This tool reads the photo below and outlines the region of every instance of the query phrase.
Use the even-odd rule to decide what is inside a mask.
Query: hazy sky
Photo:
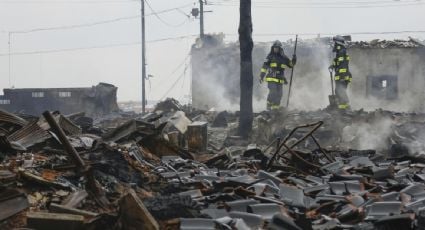
[[[118,100],[140,100],[141,91],[140,52],[140,1],[132,0],[0,0],[0,89],[12,86],[17,88],[38,87],[74,87],[95,85],[99,82],[106,82],[114,84],[119,87]],[[281,34],[330,34],[371,32],[424,31],[420,33],[376,34],[353,35],[353,39],[358,40],[377,38],[407,38],[411,36],[425,40],[425,2],[420,0],[253,0],[254,41],[286,40],[295,36],[286,36]],[[189,94],[190,80],[190,65],[188,55],[190,47],[199,31],[199,20],[187,17],[193,7],[198,7],[198,0],[148,0],[149,3],[161,19],[152,14],[151,9],[146,5],[147,72],[154,77],[147,81],[147,99],[158,100],[168,95],[180,99]],[[205,14],[205,33],[226,33],[226,41],[235,41],[239,20],[238,0],[208,0],[205,10],[214,11]],[[10,77],[9,81],[9,64],[8,45],[9,31],[11,36]],[[313,37],[313,35],[301,35],[301,38]]]

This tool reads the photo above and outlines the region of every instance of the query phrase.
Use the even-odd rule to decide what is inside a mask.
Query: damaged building
[[[425,48],[423,42],[411,38],[407,40],[399,40],[389,41],[375,40],[368,42],[349,42],[348,52],[351,58],[350,69],[353,75],[353,81],[349,88],[352,107],[356,109],[363,109],[373,110],[377,108],[399,111],[424,111],[423,101],[425,97]],[[193,105],[197,108],[209,108],[213,107],[221,109],[238,108],[239,104],[239,61],[239,45],[235,43],[223,43],[223,36],[212,36],[203,44],[194,45],[192,49],[192,85]],[[319,38],[298,41],[298,60],[294,76],[293,88],[291,98],[293,108],[304,110],[313,110],[323,108],[328,105],[328,96],[331,92],[330,76],[328,68],[334,55],[330,47],[331,38]],[[270,49],[271,43],[256,43],[253,50],[253,57],[254,79],[258,78],[261,66]],[[259,85],[258,81],[254,81],[254,108],[258,111],[264,110],[267,87]],[[292,56],[294,41],[290,40],[284,44],[284,51],[288,56]],[[287,86],[285,86],[283,101],[286,101]],[[290,72],[285,74],[288,78]]]
[[[1,109],[11,112],[39,116],[42,112],[47,110],[54,111],[60,111],[65,114],[84,112],[88,115],[93,116],[106,115],[118,111],[117,96],[117,88],[113,85],[105,83],[99,83],[98,85],[84,88],[12,88],[3,90],[4,94],[0,96],[0,109]]]

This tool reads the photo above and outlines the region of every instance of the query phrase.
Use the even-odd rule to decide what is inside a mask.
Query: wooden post
[[[252,35],[251,0],[240,0],[240,20],[239,27],[240,57],[241,61],[240,68],[240,88],[241,92],[240,99],[240,110],[239,131],[239,135],[247,139],[252,130],[253,116],[252,96],[253,94],[253,80],[252,57],[253,44]]]

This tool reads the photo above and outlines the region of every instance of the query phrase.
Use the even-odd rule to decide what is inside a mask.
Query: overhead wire
[[[76,29],[74,28],[89,27],[104,24],[112,23],[120,21],[138,18],[140,18],[140,15],[136,15],[134,16],[122,17],[118,18],[101,21],[94,22],[90,23],[79,24],[71,25],[60,26],[52,27],[38,28],[26,30],[22,30],[10,31],[10,33],[16,34],[20,34],[37,32],[44,31],[59,30]]]
[[[105,20],[88,23],[70,25],[60,26],[51,27],[37,28],[26,30],[20,30],[10,31],[10,33],[17,34],[29,33],[36,32],[46,31],[57,30],[63,30],[80,28],[85,27],[90,27],[98,25],[105,24],[113,23],[126,20],[137,19],[141,17],[140,13],[137,15],[124,17],[120,17],[112,19]],[[167,13],[173,11],[177,11],[186,7],[192,5],[192,2],[191,4],[187,4],[180,6],[163,10],[153,13],[146,14],[145,17],[150,16],[162,14]]]
[[[186,84],[186,79],[188,75],[187,72],[187,68],[185,68],[184,72],[184,76],[182,82],[182,84],[180,90],[182,92],[185,92],[183,91]],[[183,93],[181,96],[181,97],[180,101],[184,101],[185,97],[185,94]]]
[[[173,76],[180,68],[181,67],[185,64],[190,56],[190,51],[185,57],[182,62],[177,65],[170,74],[167,75],[169,76]],[[164,79],[158,83],[158,86],[163,84],[164,82],[165,81],[170,79]]]
[[[304,36],[312,36],[321,35],[321,36],[342,34],[357,35],[379,35],[392,34],[415,33],[425,33],[425,30],[421,31],[422,30],[407,30],[405,31],[395,31],[373,32],[353,32],[349,33],[345,32],[335,33],[269,33],[265,33],[253,34],[253,36],[265,36],[263,37],[272,36],[293,36],[297,35]],[[32,51],[18,52],[10,53],[11,56],[23,55],[42,54],[52,53],[67,52],[82,50],[96,49],[129,46],[136,45],[140,45],[140,41],[138,42],[122,43],[112,44],[97,46],[84,47],[63,49],[43,50],[39,51]],[[176,40],[190,38],[199,36],[197,34],[190,35],[184,35],[180,36],[163,38],[146,41],[148,43],[154,43],[172,40]],[[237,36],[237,34],[226,33],[225,36]],[[0,56],[5,56],[9,55],[9,53],[0,53]],[[189,57],[187,55],[186,59]]]
[[[145,2],[151,11],[154,16],[156,16],[156,18],[164,24],[170,27],[179,27],[185,24],[189,21],[189,17],[182,22],[178,24],[172,24],[166,21],[159,16],[159,15],[153,8],[150,4],[148,0],[145,0]]]
[[[186,65],[184,70],[182,74],[180,75],[179,76],[176,80],[166,92],[160,99],[160,101],[162,101],[174,88],[177,84],[182,78],[183,77],[185,76],[185,73],[188,66]]]
[[[188,66],[187,62],[191,54],[190,51],[185,57],[182,62],[177,65],[174,69],[168,76],[172,76],[179,70],[181,66],[185,65],[185,67],[182,74],[180,74],[170,87],[162,97],[160,97],[160,100],[163,100],[174,88],[181,79],[186,76],[186,72],[189,65]],[[162,84],[163,84],[164,80],[159,83]],[[169,80],[169,78],[166,79]]]
[[[73,48],[57,49],[47,50],[31,51],[8,53],[0,53],[0,56],[9,56],[7,55],[14,56],[24,55],[45,54],[52,53],[69,52],[82,50],[99,49],[107,48],[120,47],[131,46],[136,45],[140,45],[141,43],[139,40],[138,42],[120,43],[104,45],[96,46],[85,47]],[[183,36],[171,37],[152,40],[146,41],[146,43],[152,43],[161,42],[165,41],[182,39],[189,38],[193,37],[198,35],[185,35]]]
[[[58,30],[62,30],[93,26],[103,24],[111,23],[131,19],[140,18],[141,15],[137,15],[135,16],[123,17],[101,21],[90,23],[72,25],[52,27],[42,28],[37,28],[28,30],[24,30],[5,32],[10,34],[13,33],[19,34],[36,32],[43,31]],[[127,46],[140,45],[140,42],[131,42],[129,43],[124,43],[104,45],[87,47],[73,48],[62,49],[46,50],[39,51],[19,52],[3,54],[0,54],[0,56],[30,55],[51,53],[68,52],[83,50],[96,49],[108,48],[115,47],[122,47]],[[189,18],[190,16],[184,13],[181,9],[188,6],[193,4],[189,4],[160,11],[155,11],[149,3],[148,1],[145,1],[150,9],[151,9],[152,13],[144,15],[149,16],[153,15],[157,17],[160,21],[169,26],[174,26],[176,27],[184,24],[188,21],[186,20],[182,23],[178,25],[173,25],[168,23],[162,19],[159,15],[160,14],[172,11],[177,11],[183,14]],[[147,43],[159,42],[163,41],[187,38],[195,36],[196,35],[186,35],[184,36],[174,37],[168,38],[164,38],[148,41]],[[189,53],[183,63],[184,64],[189,56]],[[184,73],[186,72],[187,66],[184,71]],[[177,69],[172,73],[173,75]],[[180,68],[181,65],[177,67]]]

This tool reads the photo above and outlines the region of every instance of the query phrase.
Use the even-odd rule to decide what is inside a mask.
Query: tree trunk
[[[252,130],[253,114],[252,102],[253,88],[253,81],[252,52],[253,48],[252,31],[251,4],[251,0],[240,0],[240,18],[239,31],[240,53],[241,64],[240,67],[240,85],[241,89],[240,106],[239,134],[239,135],[247,139]]]

